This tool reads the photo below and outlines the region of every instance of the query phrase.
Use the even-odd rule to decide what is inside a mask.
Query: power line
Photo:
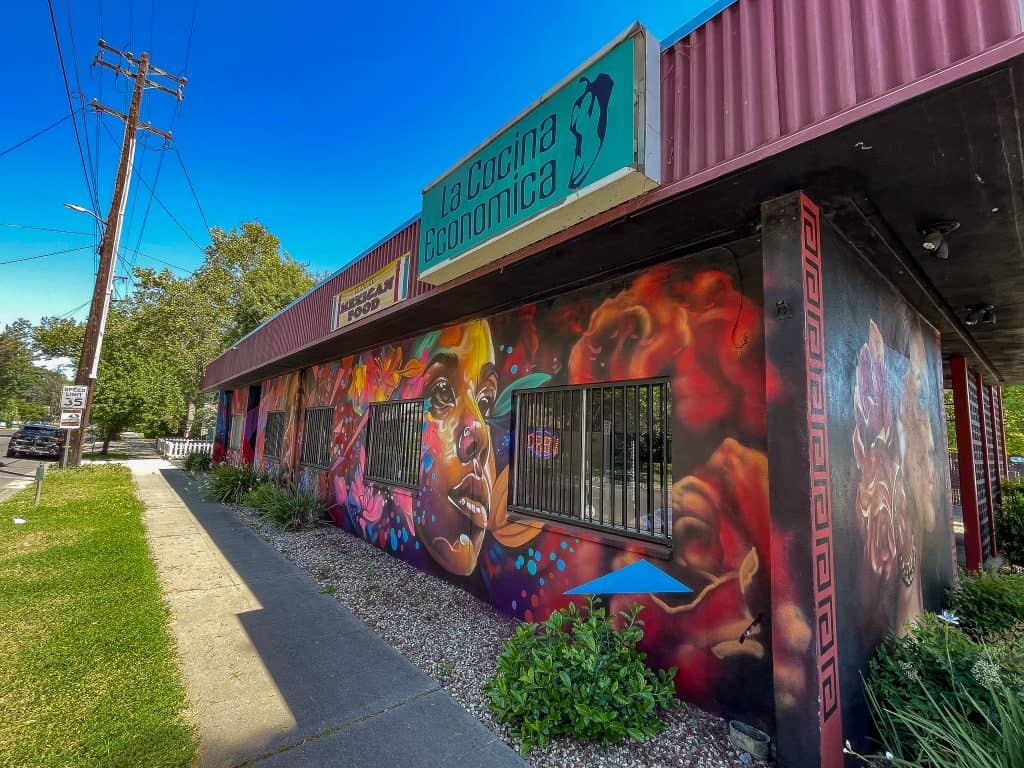
[[[93,236],[94,232],[77,231],[28,225],[10,223],[0,224],[0,226],[4,227],[34,230],[66,234],[88,236]]]
[[[65,1],[69,37],[71,48],[75,79],[80,109],[84,111],[85,106],[84,99],[84,93],[81,86],[80,73],[74,35],[72,18],[69,0]],[[91,145],[88,133],[87,119],[83,113],[83,131],[85,135],[86,154],[89,168],[93,167]],[[94,196],[92,200],[93,210],[97,210],[99,206],[99,197],[98,184],[93,184],[93,191]],[[77,134],[77,115],[76,118],[76,130]],[[96,231],[98,238],[98,227]]]
[[[185,236],[205,255],[205,250],[185,228],[181,223],[161,200],[156,196],[152,186],[140,175],[133,169],[133,176],[152,193],[153,198],[167,214]],[[104,124],[104,128],[112,141],[117,142],[116,138],[107,126]]]
[[[0,157],[4,156],[24,145],[41,136],[71,118],[75,114],[72,112],[63,116],[59,119],[45,128],[33,134],[0,152]]]
[[[62,318],[66,318],[71,316],[76,312],[88,306],[91,302],[91,300],[88,300],[70,310],[58,316],[58,317]]]
[[[41,254],[34,256],[4,261],[0,262],[0,265],[10,264],[32,260],[63,254],[89,249],[93,249],[94,245],[86,245],[84,246],[57,251]]]
[[[181,156],[179,148],[175,147],[174,151],[184,174],[189,187],[192,193],[203,221],[207,234],[209,234],[210,228],[208,221],[195,188],[192,182],[189,174]]]
[[[189,67],[192,47],[192,42],[196,19],[197,5],[197,0],[193,0],[192,5],[192,11],[189,31],[187,40],[184,66],[182,72],[183,77],[187,76],[187,72]]]
[[[71,92],[63,57],[52,0],[47,0],[54,38],[67,98],[70,116],[74,116],[75,111],[72,101]],[[77,120],[73,120],[74,129],[78,151],[90,201],[95,201],[99,198],[94,194],[92,184],[86,164],[78,128]]]

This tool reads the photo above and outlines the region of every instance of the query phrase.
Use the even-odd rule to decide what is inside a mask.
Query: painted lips
[[[474,468],[474,471],[469,473],[455,486],[451,488],[448,497],[449,501],[459,510],[461,514],[465,515],[476,528],[486,528],[487,522],[490,492],[488,485],[481,473]]]

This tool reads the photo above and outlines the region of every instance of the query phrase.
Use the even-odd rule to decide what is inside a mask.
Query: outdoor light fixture
[[[76,212],[83,213],[91,216],[99,222],[100,224],[105,226],[106,222],[96,213],[80,205],[69,203],[63,203],[64,207]]]
[[[938,258],[944,260],[949,258],[949,250],[946,238],[951,233],[960,227],[959,222],[948,220],[930,222],[922,231],[923,239],[921,243],[922,248],[930,252]]]
[[[964,324],[969,327],[975,327],[981,325],[995,326],[996,322],[996,317],[993,304],[975,304],[967,307],[967,314],[964,320]]]

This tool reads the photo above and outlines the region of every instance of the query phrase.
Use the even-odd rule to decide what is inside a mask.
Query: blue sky
[[[253,0],[248,3],[199,1],[188,61],[185,100],[176,111],[173,97],[149,91],[142,116],[161,128],[173,128],[176,146],[210,225],[228,229],[243,221],[258,220],[279,236],[286,251],[318,272],[336,270],[417,212],[425,186],[637,18],[663,40],[710,2],[701,0],[615,2],[608,0],[495,4],[482,2],[363,4]],[[61,207],[65,201],[91,207],[70,120],[0,159],[0,262],[94,244],[92,219]],[[113,46],[137,52],[149,49],[155,64],[177,75],[185,71],[192,3],[133,0],[53,0],[71,90],[77,91],[75,63],[86,103],[93,98],[125,112],[129,85],[109,70],[89,66],[101,35]],[[134,180],[121,247],[139,248],[138,266],[161,267],[156,258],[189,270],[199,265],[207,241],[203,220],[176,154],[161,151],[162,140],[142,133],[149,148],[139,147],[136,168],[180,225]],[[65,115],[68,109],[47,5],[39,3],[9,3],[0,35],[6,61],[4,120],[0,121],[0,152]],[[96,256],[89,249],[0,266],[0,326],[17,318],[65,314],[89,301]],[[105,215],[118,151],[121,123],[91,112],[78,126],[99,175],[100,214]],[[91,233],[82,235],[24,229],[25,225]],[[118,296],[130,288],[127,280],[118,282]],[[83,319],[87,306],[71,314]]]

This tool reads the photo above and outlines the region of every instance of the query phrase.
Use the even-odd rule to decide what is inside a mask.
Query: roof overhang
[[[714,169],[665,186],[452,281],[439,290],[408,301],[338,334],[221,382],[208,382],[208,388],[231,388],[407,336],[432,327],[547,296],[677,254],[699,251],[713,245],[756,237],[761,202],[798,189],[808,190],[848,241],[873,262],[941,332],[944,356],[963,355],[992,382],[1024,383],[1024,148],[1018,116],[1024,84],[1024,39],[1018,38]],[[937,219],[956,220],[961,226],[949,239],[950,259],[940,261],[921,247],[923,227]],[[997,325],[966,327],[966,307],[993,303]]]

